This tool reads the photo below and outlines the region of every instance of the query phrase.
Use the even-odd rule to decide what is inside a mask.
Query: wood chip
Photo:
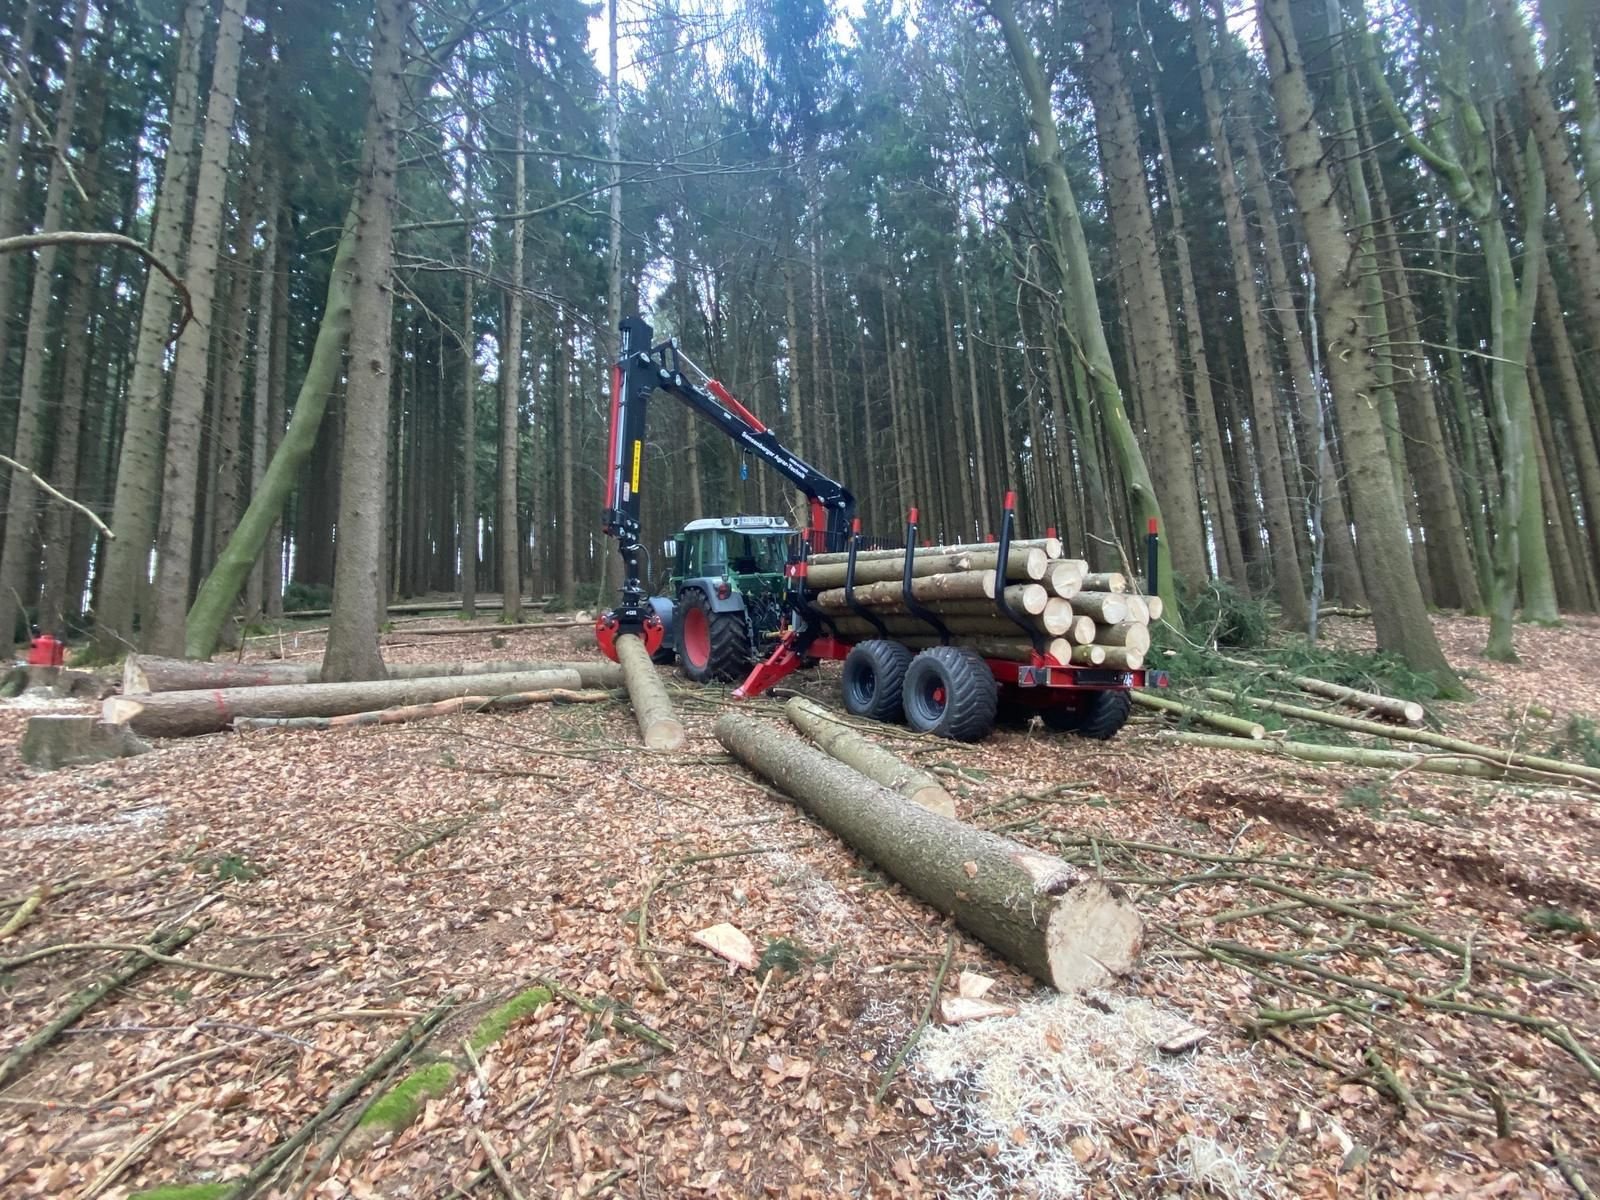
[[[743,932],[728,923],[720,923],[692,934],[693,941],[739,967],[753,971],[759,962],[753,944]]]
[[[940,1016],[943,1023],[953,1025],[991,1018],[1014,1015],[1017,1010],[1013,1007],[984,1000],[957,996],[944,996],[940,1004]]]

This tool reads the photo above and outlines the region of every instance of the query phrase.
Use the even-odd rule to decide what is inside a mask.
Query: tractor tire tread
[[[845,659],[842,682],[845,710],[853,715],[889,724],[900,723],[903,719],[903,680],[913,657],[911,650],[902,644],[885,639],[869,639],[854,646]],[[870,696],[862,695],[861,673],[872,671],[872,687]]]
[[[915,655],[907,671],[903,689],[907,721],[914,729],[963,742],[975,742],[987,736],[994,729],[998,708],[998,689],[993,673],[980,655],[969,649],[938,645]],[[918,693],[929,674],[935,675],[946,694],[942,709],[936,714],[924,708]]]

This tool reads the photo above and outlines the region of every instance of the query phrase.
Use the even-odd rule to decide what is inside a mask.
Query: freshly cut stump
[[[623,634],[616,639],[616,648],[624,679],[635,713],[641,736],[646,747],[653,750],[679,750],[686,742],[684,729],[674,712],[669,698],[644,643],[635,635]]]
[[[785,704],[785,713],[791,722],[827,753],[884,787],[890,788],[926,809],[952,819],[957,815],[954,799],[933,775],[914,767],[844,724],[826,709],[802,697],[794,697]]]
[[[460,676],[444,679],[391,680],[192,690],[108,698],[103,705],[103,718],[110,723],[127,726],[140,735],[166,737],[193,736],[227,729],[236,717],[276,717],[333,716],[450,699],[459,696],[491,696],[560,688],[576,690],[582,686],[578,671],[550,671]]]
[[[1131,969],[1142,947],[1142,920],[1126,894],[1064,861],[925,809],[794,736],[753,718],[729,713],[715,723],[714,732],[720,743],[745,765],[793,798],[800,808],[924,902],[953,917],[961,928],[1042,982],[1063,991],[1099,986]]]
[[[152,748],[124,726],[105,723],[91,716],[73,715],[39,715],[28,720],[19,749],[20,756],[31,766],[49,770],[72,765],[102,761],[144,753]]]

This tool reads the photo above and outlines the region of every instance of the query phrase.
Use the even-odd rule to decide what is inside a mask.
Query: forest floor
[[[0,705],[0,924],[39,883],[57,885],[3,955],[65,943],[135,942],[181,918],[205,926],[178,954],[250,976],[162,963],[94,1007],[0,1093],[0,1196],[104,1196],[242,1176],[298,1131],[426,1013],[453,1006],[423,1047],[387,1074],[439,1061],[417,1121],[396,1136],[335,1144],[358,1105],[344,1110],[282,1164],[278,1196],[544,1196],[1143,1195],[1204,1188],[1225,1195],[1557,1195],[1570,1192],[1560,1164],[1600,1185],[1600,811],[1594,791],[1310,765],[1173,744],[1142,714],[1110,745],[1016,729],[967,747],[880,728],[883,743],[945,777],[966,820],[1102,869],[1135,896],[1149,925],[1143,964],[1117,987],[1077,999],[1051,995],[903,892],[727,758],[709,733],[724,692],[675,689],[691,742],[682,755],[643,753],[625,703],[574,705],[328,732],[251,732],[167,742],[141,757],[38,775],[15,756],[28,701]],[[1524,666],[1482,663],[1483,621],[1440,617],[1437,626],[1476,698],[1429,706],[1436,723],[1467,738],[1548,747],[1572,716],[1600,719],[1600,622],[1578,618],[1557,630],[1519,630]],[[0,1052],[8,1052],[120,959],[104,948],[0,967]],[[390,661],[592,655],[587,628],[416,637],[417,621],[385,636]],[[962,971],[982,973],[1013,1016],[926,1031],[877,1104],[872,1101],[948,960],[947,993]],[[754,941],[766,970],[737,970],[690,939],[718,921],[734,924]],[[560,990],[493,1039],[479,1038],[486,1014],[540,983]],[[320,653],[320,634],[251,644],[306,661]],[[801,688],[836,704],[837,674],[825,667]],[[1359,648],[1371,627],[1335,619],[1329,636]],[[1199,1044],[1173,1055],[1158,1046],[1198,1028]]]

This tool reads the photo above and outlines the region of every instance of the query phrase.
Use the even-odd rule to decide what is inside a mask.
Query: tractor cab
[[[768,652],[781,633],[786,587],[785,565],[798,549],[797,532],[784,518],[765,516],[732,516],[695,519],[663,546],[664,555],[672,564],[666,599],[673,604],[666,647],[675,652],[686,675],[698,681],[732,681],[741,677]]]

